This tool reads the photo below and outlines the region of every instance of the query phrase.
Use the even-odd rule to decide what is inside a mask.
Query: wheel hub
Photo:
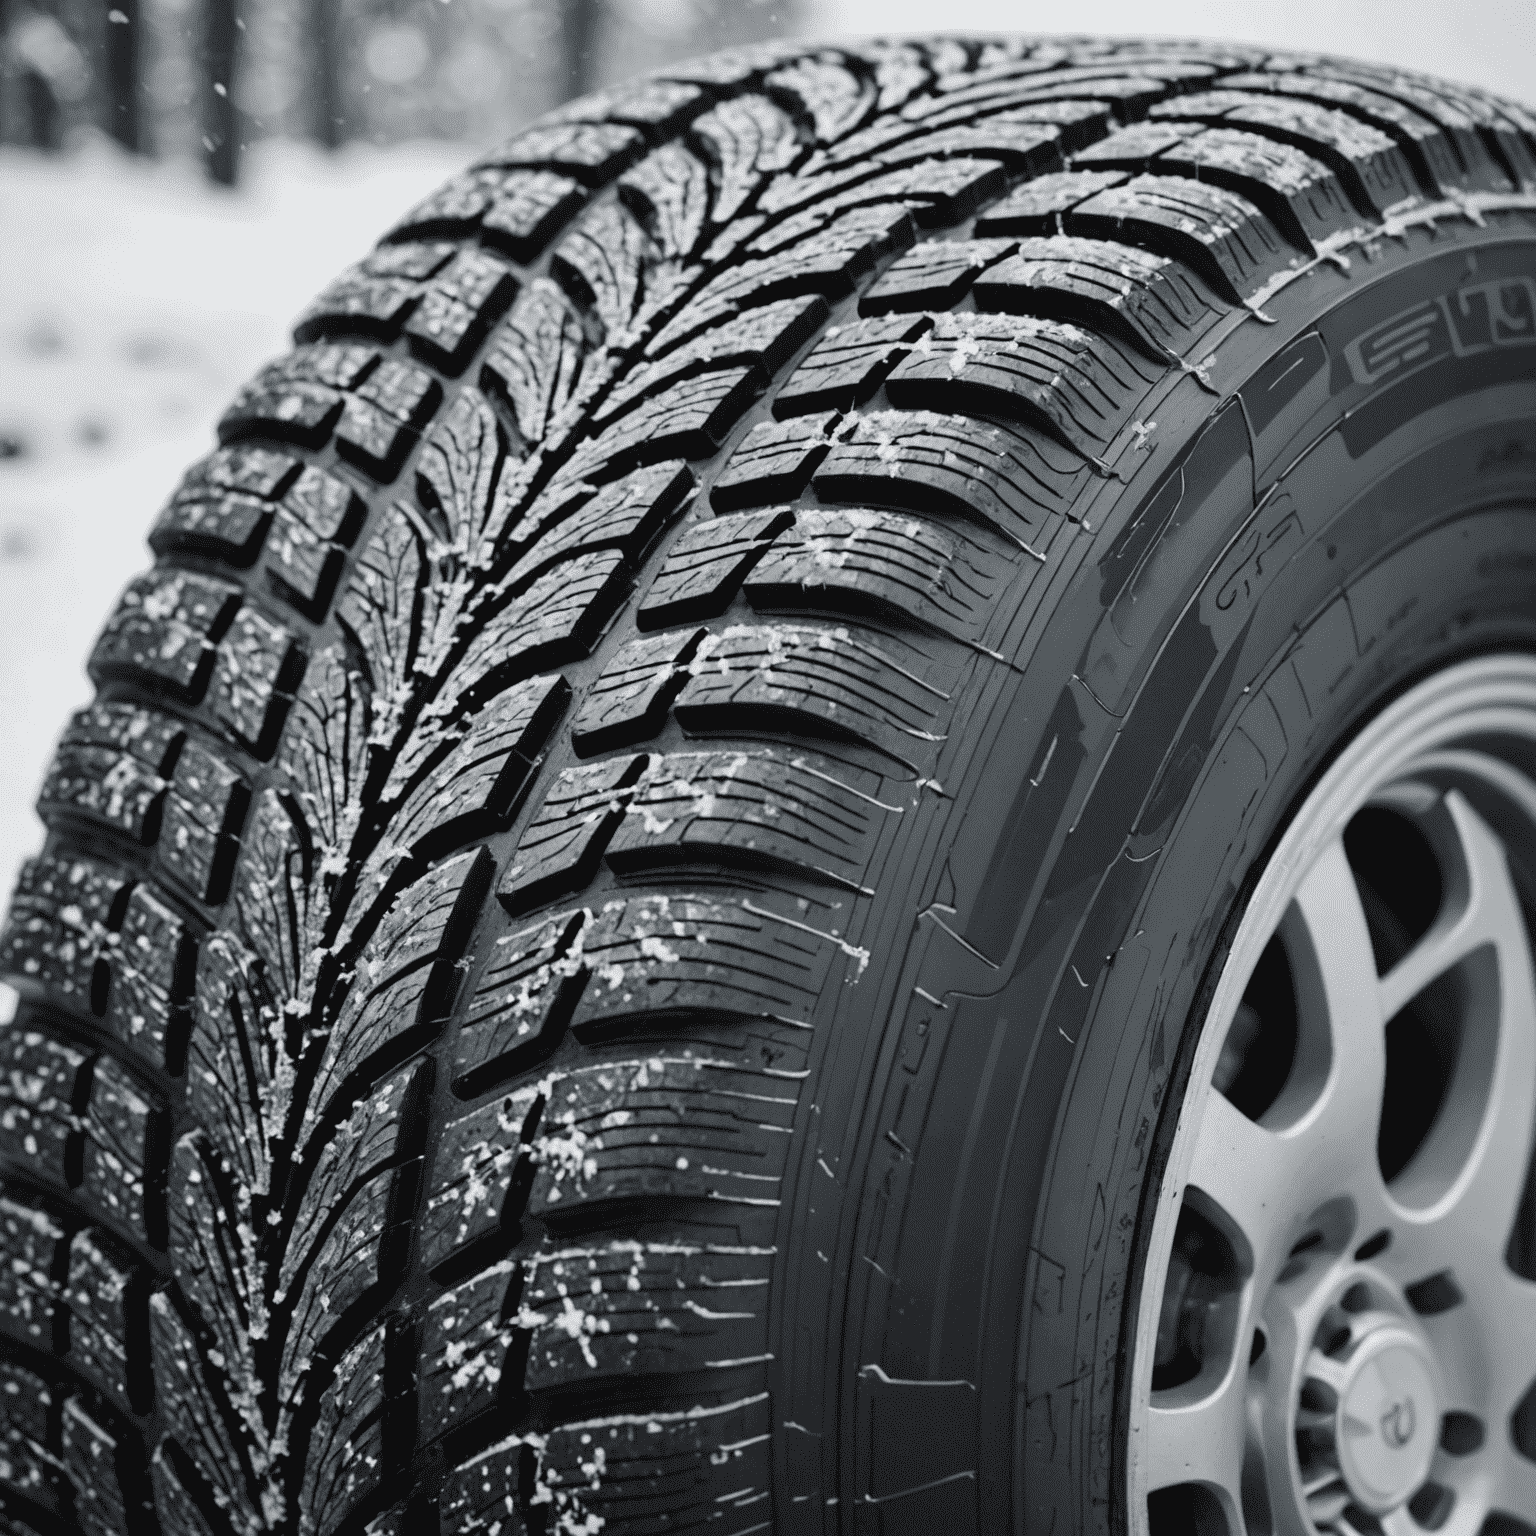
[[[1257,884],[1228,952],[1191,1067],[1152,1239],[1139,1313],[1131,1420],[1132,1530],[1162,1536],[1196,1527],[1230,1536],[1407,1536],[1412,1530],[1473,1532],[1506,1517],[1522,1530],[1536,1504],[1536,1232],[1529,1213],[1536,1100],[1536,944],[1516,875],[1536,847],[1536,657],[1517,656],[1466,662],[1420,683],[1356,736],[1294,814]]]
[[[1434,1454],[1440,1415],[1431,1359],[1424,1343],[1405,1327],[1386,1324],[1367,1332],[1348,1360],[1348,1375],[1333,1418],[1335,1452],[1344,1481],[1357,1503],[1374,1514],[1384,1514],[1406,1502],[1425,1482]]]

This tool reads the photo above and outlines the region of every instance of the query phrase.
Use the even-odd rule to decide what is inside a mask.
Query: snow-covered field
[[[65,159],[0,148],[0,480],[0,850],[0,909],[22,859],[38,848],[43,832],[30,806],[65,715],[91,696],[83,667],[98,628],[125,579],[146,562],[144,535],[186,464],[213,445],[212,427],[231,395],[259,363],[285,347],[287,327],[316,291],[412,203],[471,157],[469,147],[434,143],[382,151],[356,146],[331,157],[302,146],[276,144],[255,150],[238,194],[209,187],[193,167],[138,163],[102,146]]]

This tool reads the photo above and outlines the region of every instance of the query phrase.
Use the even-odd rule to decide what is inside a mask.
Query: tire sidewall
[[[1012,743],[999,732],[945,870],[959,875],[937,942],[905,963],[928,998],[914,1067],[912,1008],[886,1022],[886,1071],[870,1126],[896,1125],[898,1184],[872,1154],[864,1166],[864,1206],[851,1248],[878,1273],[851,1282],[842,1346],[843,1466],[887,1533],[926,1529],[1115,1532],[1145,1528],[1127,1507],[1125,1449],[1140,1265],[1210,978],[1288,811],[1360,726],[1417,679],[1475,653],[1536,647],[1536,517],[1513,509],[1536,502],[1536,387],[1506,370],[1487,385],[1461,355],[1371,390],[1324,370],[1322,398],[1335,406],[1322,428],[1304,397],[1265,422],[1243,391],[1331,321],[1328,307],[1297,294],[1287,323],[1269,338],[1244,336],[1225,400],[1185,431],[1175,461],[1148,465],[1106,515],[1098,567],[1080,571],[1034,650],[1030,727]],[[1449,269],[1441,251],[1421,249],[1331,308],[1358,332],[1443,295]],[[785,1376],[786,1421],[815,1422]],[[1043,708],[1053,664],[1064,674],[1056,708]],[[1157,514],[1158,496],[1182,476],[1173,512]],[[1536,248],[1501,257],[1536,273]],[[1460,251],[1452,285],[1478,264]],[[1374,400],[1365,429],[1342,430]],[[789,1458],[791,1499],[805,1464]],[[1053,757],[1063,788],[1050,796]]]

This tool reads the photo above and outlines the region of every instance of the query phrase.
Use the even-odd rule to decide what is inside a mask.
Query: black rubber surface
[[[91,658],[100,697],[69,723],[40,797],[50,839],[14,896],[0,966],[23,1002],[0,1038],[0,1496],[10,1530],[177,1535],[652,1532],[1122,1530],[1125,1311],[1186,1020],[1246,877],[1295,794],[1360,715],[1436,661],[1494,644],[1536,644],[1536,123],[1480,93],[1346,64],[1192,45],[943,41],[723,55],[545,118],[420,205],[300,319],[296,349],[246,386],[154,528],[155,569],[130,584]]]

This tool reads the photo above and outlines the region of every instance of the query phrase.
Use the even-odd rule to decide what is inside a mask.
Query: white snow
[[[186,466],[213,445],[213,425],[235,391],[261,362],[287,347],[287,327],[313,296],[410,206],[472,158],[469,146],[440,142],[381,150],[355,145],[331,157],[306,146],[272,142],[251,151],[245,185],[236,194],[209,186],[191,165],[139,162],[99,144],[66,158],[0,148],[0,436],[24,450],[0,459],[0,716],[6,740],[0,756],[0,906],[6,901],[19,862],[39,847],[43,832],[30,806],[66,714],[91,697],[83,666],[98,629],[126,579],[147,563],[146,530]]]

